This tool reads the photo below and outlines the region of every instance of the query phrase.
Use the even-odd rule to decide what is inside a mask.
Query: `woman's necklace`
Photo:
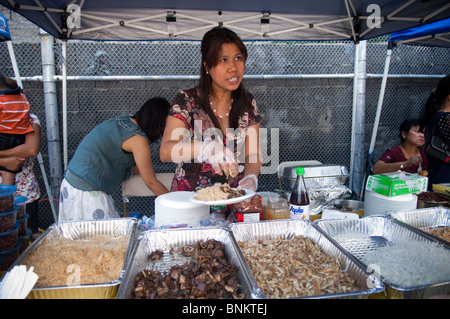
[[[213,103],[211,100],[210,103],[209,101],[211,107],[218,118],[222,119],[223,117],[223,115],[219,115],[217,114],[217,110],[214,108]],[[233,99],[231,99],[231,105],[229,107],[229,111],[227,112],[226,112],[225,116],[228,117],[229,115],[230,110],[231,110],[233,102]]]
[[[411,152],[405,147],[402,145],[401,144],[401,148],[404,154],[406,159],[408,159],[416,155],[420,155],[420,151],[417,148],[417,147]]]

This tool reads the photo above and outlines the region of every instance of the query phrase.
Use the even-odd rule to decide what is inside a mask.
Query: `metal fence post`
[[[360,195],[362,190],[365,170],[364,150],[365,150],[364,144],[365,124],[365,110],[366,88],[367,71],[366,70],[366,51],[367,45],[366,41],[361,41],[356,48],[358,60],[356,61],[357,65],[357,72],[355,75],[356,78],[354,82],[356,92],[353,118],[354,118],[353,122],[354,126],[352,132],[354,144],[352,156],[353,160],[352,173],[351,171],[352,179],[351,184],[352,190],[356,195]]]
[[[41,47],[43,75],[43,84],[45,107],[48,149],[51,187],[52,188],[53,198],[59,198],[59,187],[62,180],[62,171],[60,143],[60,136],[58,118],[57,90],[55,82],[55,61],[53,47],[54,37],[45,32],[41,31]]]

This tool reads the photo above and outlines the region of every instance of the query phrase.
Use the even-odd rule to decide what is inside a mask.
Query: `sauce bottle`
[[[310,202],[303,175],[304,175],[304,167],[296,167],[296,173],[297,177],[291,194],[289,202],[290,210],[290,216],[291,220],[309,219],[310,209]]]

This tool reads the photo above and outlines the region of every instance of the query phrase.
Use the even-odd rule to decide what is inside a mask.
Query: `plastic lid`
[[[296,174],[299,175],[304,175],[304,167],[297,167],[296,170]]]
[[[0,187],[0,196],[3,196],[12,194],[16,192],[17,190],[18,189],[14,186],[13,185],[1,184]]]
[[[21,204],[26,203],[27,199],[27,197],[19,195],[18,196],[14,196],[14,203],[19,204]]]
[[[193,197],[194,192],[182,191],[175,192],[171,192],[158,196],[155,200],[155,205],[161,205],[167,208],[174,208],[172,209],[183,208],[184,210],[193,209],[197,209],[200,207],[205,207],[205,205],[191,201]],[[209,206],[208,209],[209,212]]]

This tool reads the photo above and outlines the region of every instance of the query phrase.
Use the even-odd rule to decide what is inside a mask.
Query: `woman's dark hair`
[[[402,136],[402,132],[406,132],[407,133],[410,131],[411,127],[418,126],[420,130],[421,128],[419,119],[405,119],[401,124],[399,130],[399,136],[401,140],[402,144],[405,140],[406,139]]]
[[[428,123],[432,116],[441,109],[445,102],[445,100],[450,94],[450,75],[448,75],[441,79],[436,89],[432,91],[427,100],[421,111],[420,118],[421,127],[425,127]]]
[[[199,107],[209,115],[215,127],[219,127],[219,123],[209,105],[209,96],[212,90],[212,79],[209,74],[206,73],[208,69],[212,68],[218,64],[220,51],[223,44],[230,43],[235,43],[243,56],[246,62],[248,55],[245,45],[237,34],[231,30],[223,27],[218,26],[205,33],[201,45],[201,65],[199,87]],[[229,118],[229,126],[232,128],[237,128],[239,117],[250,108],[251,102],[249,101],[242,82],[236,90],[232,92],[233,103]]]
[[[4,74],[1,70],[0,72],[0,85],[4,87],[11,88],[9,83],[8,81],[8,77],[4,75]]]
[[[169,103],[166,99],[159,97],[155,97],[146,101],[140,108],[132,117],[136,120],[139,127],[144,131],[151,143],[157,141],[163,135],[166,124],[166,119],[168,115],[170,107],[171,107]]]
[[[0,73],[0,82],[1,86],[7,87],[10,89],[16,89],[18,86],[16,81],[4,75],[4,74],[1,70]]]

